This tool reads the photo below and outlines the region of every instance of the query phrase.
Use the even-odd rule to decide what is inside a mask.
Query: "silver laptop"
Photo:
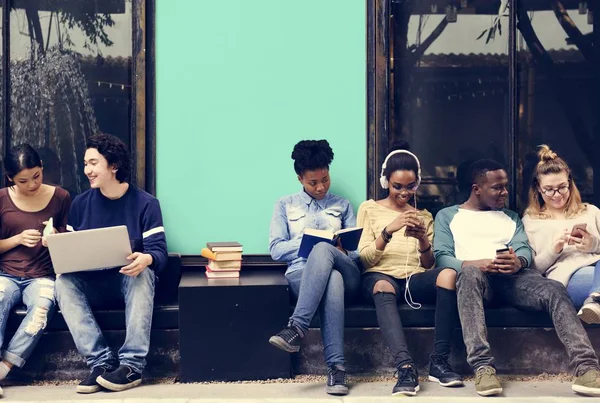
[[[119,226],[54,234],[46,236],[49,251],[55,273],[59,274],[82,271],[87,271],[126,266],[132,262],[126,259],[132,252],[127,226]]]

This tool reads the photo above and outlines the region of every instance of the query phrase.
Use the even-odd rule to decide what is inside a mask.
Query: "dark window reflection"
[[[589,50],[593,49],[592,34],[593,29],[592,18],[586,7],[579,11],[580,3],[562,2],[565,8],[556,12],[549,7],[545,10],[531,11],[537,2],[525,1],[521,6],[519,17],[522,36],[519,55],[519,139],[519,159],[525,162],[523,169],[524,176],[519,199],[522,208],[526,205],[531,172],[535,163],[535,147],[540,144],[547,144],[565,158],[573,171],[575,179],[585,201],[592,201],[593,193],[592,157],[595,152],[592,142],[594,126],[598,123],[597,109],[600,94],[594,91],[594,76],[600,69]],[[571,21],[571,32],[580,32],[581,38],[576,44],[559,23],[565,16]],[[543,45],[531,51],[537,39]]]
[[[11,4],[10,24],[11,38],[11,131],[10,146],[27,141],[39,150],[44,161],[46,180],[61,185],[75,195],[89,187],[82,165],[85,140],[92,134],[98,131],[114,134],[129,144],[131,121],[131,103],[132,7],[131,0],[13,0]]]
[[[474,6],[461,8],[460,2],[452,1],[443,2],[407,1],[398,0],[392,5],[393,51],[393,91],[391,133],[393,139],[405,139],[410,143],[412,150],[422,159],[423,183],[419,190],[419,205],[435,213],[442,207],[463,201],[470,188],[459,183],[465,173],[469,162],[486,156],[506,163],[507,138],[506,133],[508,62],[508,44],[506,32],[486,42],[489,31],[479,39],[481,34],[490,28],[493,14],[498,12],[486,2],[478,9],[473,1],[466,3]]]
[[[525,206],[531,171],[537,144],[548,144],[568,161],[585,201],[593,201],[593,165],[597,139],[599,98],[596,83],[600,69],[593,38],[594,17],[587,5],[594,2],[524,0],[516,2],[519,29],[517,33],[518,69],[518,98],[508,99],[508,9],[499,18],[501,27],[495,23],[502,2],[482,0],[392,0],[392,82],[391,139],[406,139],[422,160],[424,184],[420,190],[422,205],[435,212],[445,205],[463,201],[470,188],[461,184],[465,169],[471,161],[484,157],[494,158],[506,164],[508,160],[508,106],[515,105],[518,109],[518,148],[516,158],[518,162],[517,207],[521,211]]]

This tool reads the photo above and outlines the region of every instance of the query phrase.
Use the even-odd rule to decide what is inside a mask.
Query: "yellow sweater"
[[[383,251],[377,250],[375,241],[385,227],[398,216],[398,212],[380,205],[373,200],[368,200],[361,204],[358,211],[357,226],[364,227],[358,248],[360,259],[365,268],[365,272],[379,272],[400,279],[406,278],[412,273],[420,273],[425,271],[420,262],[420,254],[418,250],[418,242],[416,238],[404,236],[404,229],[400,230],[393,235],[392,239]],[[419,210],[419,216],[423,218],[426,227],[429,240],[433,245],[433,216],[426,210]]]

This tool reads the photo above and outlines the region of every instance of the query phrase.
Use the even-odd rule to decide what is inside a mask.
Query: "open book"
[[[310,229],[310,228],[305,229],[298,252],[299,257],[307,258],[315,244],[321,242],[327,242],[335,246],[339,238],[344,249],[351,251],[356,250],[362,233],[363,228],[359,227],[353,227],[351,228],[347,228],[334,232],[323,230]]]

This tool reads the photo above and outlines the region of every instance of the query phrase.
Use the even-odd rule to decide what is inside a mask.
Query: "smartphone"
[[[588,224],[584,223],[580,223],[574,225],[571,232],[570,237],[575,238],[581,239],[583,236],[580,231],[581,230],[586,230]],[[570,239],[569,238],[568,245],[572,245],[575,243]]]
[[[509,252],[510,249],[507,247],[505,248],[497,249],[496,252],[497,255],[500,254]]]
[[[571,234],[572,237],[582,238],[580,231],[579,232],[580,229],[585,231],[587,227],[587,224],[585,223],[581,223],[579,224],[575,224],[572,229]]]
[[[414,227],[406,227],[405,232],[404,231],[405,236],[410,236],[411,233],[414,233]],[[425,228],[425,225],[423,217],[422,217],[419,215],[418,214],[419,226]]]

